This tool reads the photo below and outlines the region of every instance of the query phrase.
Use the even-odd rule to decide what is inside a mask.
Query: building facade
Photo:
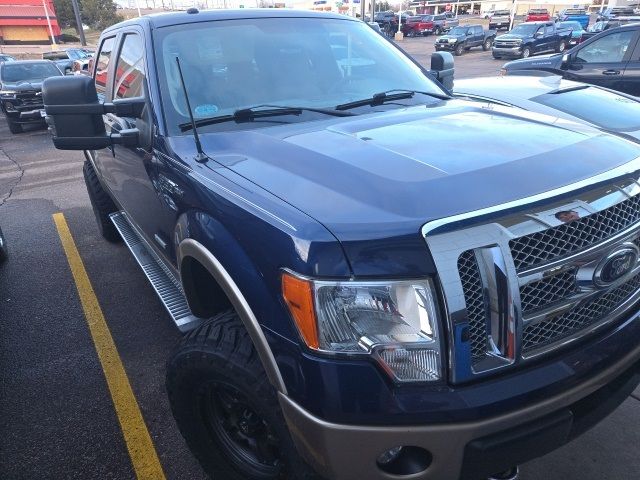
[[[58,38],[61,33],[55,12],[53,0],[0,0],[0,44],[46,44],[51,43],[51,37]]]

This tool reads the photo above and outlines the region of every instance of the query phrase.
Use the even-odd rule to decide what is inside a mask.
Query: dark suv
[[[24,124],[44,123],[44,111],[42,99],[41,87],[43,80],[52,76],[62,76],[61,72],[52,61],[17,61],[0,63],[0,107],[5,116],[11,133],[21,133]]]
[[[557,448],[590,427],[622,402],[638,384],[640,363],[640,145],[584,126],[507,108],[487,109],[477,103],[453,99],[425,70],[363,22],[343,15],[287,10],[232,10],[199,12],[143,16],[109,28],[101,34],[93,74],[48,79],[44,86],[45,106],[56,148],[86,150],[85,180],[99,229],[108,240],[124,240],[147,274],[176,325],[186,333],[167,364],[166,386],[176,423],[201,464],[213,478],[225,480],[324,478],[328,480],[480,479]]]

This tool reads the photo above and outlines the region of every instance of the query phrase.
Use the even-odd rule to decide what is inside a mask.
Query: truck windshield
[[[61,73],[53,63],[47,62],[43,62],[41,63],[26,63],[4,64],[1,70],[1,80],[4,82],[26,82],[41,81],[49,77],[62,75]]]
[[[337,19],[299,18],[264,18],[215,21],[161,28],[154,32],[160,85],[167,125],[173,135],[181,134],[178,126],[188,121],[189,117],[176,63],[179,59],[195,120],[232,114],[240,109],[261,105],[334,109],[338,105],[368,98],[379,92],[394,90],[412,90],[443,95],[444,91],[416,65],[363,22]],[[397,102],[360,106],[354,113],[370,112],[372,108],[388,109],[411,105],[441,102],[436,98],[426,95],[416,95]],[[204,127],[209,130],[269,126],[266,122],[214,124]],[[326,119],[326,115],[306,111],[290,118],[277,117],[278,122]]]
[[[468,28],[469,27],[455,27],[448,33],[453,36],[462,36],[466,35]]]
[[[540,26],[539,24],[528,24],[524,23],[515,27],[510,33],[518,35],[522,35],[531,36],[537,31]]]

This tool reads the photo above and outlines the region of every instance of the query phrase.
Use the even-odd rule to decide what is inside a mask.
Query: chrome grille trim
[[[615,251],[625,242],[640,246],[640,220],[614,230],[613,234],[591,245],[571,251],[560,258],[551,258],[530,268],[517,270],[512,255],[510,242],[520,237],[564,225],[552,215],[561,209],[577,208],[583,218],[610,208],[640,194],[640,158],[624,165],[589,179],[548,192],[504,204],[429,222],[423,226],[422,231],[436,266],[447,312],[451,381],[459,382],[490,374],[494,370],[508,366],[504,361],[487,366],[478,354],[481,341],[475,338],[473,347],[465,298],[468,294],[462,284],[458,270],[458,260],[465,251],[473,251],[480,263],[485,256],[478,252],[490,250],[498,252],[503,260],[506,282],[502,288],[510,291],[509,301],[505,308],[511,312],[515,345],[512,346],[513,364],[518,365],[534,357],[564,346],[610,323],[632,306],[633,300],[625,300],[604,318],[582,324],[578,332],[569,330],[541,345],[527,344],[527,352],[523,351],[524,328],[530,336],[536,325],[558,318],[595,301],[603,295],[627,283],[632,276],[638,273],[635,269],[605,288],[594,286],[593,278],[588,276],[604,257]],[[498,294],[496,285],[491,286],[484,276],[482,282],[484,298],[492,298]],[[495,313],[490,311],[484,322],[488,336]],[[488,343],[486,359],[492,359],[491,342]],[[575,286],[571,285],[570,279],[575,273]],[[481,277],[486,269],[479,263]],[[535,295],[542,295],[542,300],[535,300]],[[633,291],[630,298],[634,298],[639,294]]]
[[[461,254],[458,260],[458,268],[465,297],[467,315],[469,319],[469,335],[471,346],[471,360],[474,365],[485,357],[487,352],[487,331],[488,305],[484,295],[480,272],[475,254],[473,250],[467,250]]]
[[[635,196],[614,205],[606,209],[570,223],[565,224],[514,239],[510,243],[515,265],[518,270],[528,269],[568,255],[582,249],[596,244],[623,231],[640,220],[640,196]]]
[[[628,307],[637,302],[640,297],[640,274],[636,274],[631,279],[614,289],[581,303],[576,308],[542,322],[529,324],[524,327],[522,341],[523,357],[527,359],[538,356],[558,347],[566,345],[593,332],[598,328],[608,323]]]

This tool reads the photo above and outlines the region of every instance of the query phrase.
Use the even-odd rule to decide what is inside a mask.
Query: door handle
[[[620,73],[620,71],[618,70],[606,70],[601,73],[604,75],[612,76],[616,75],[619,75]]]

